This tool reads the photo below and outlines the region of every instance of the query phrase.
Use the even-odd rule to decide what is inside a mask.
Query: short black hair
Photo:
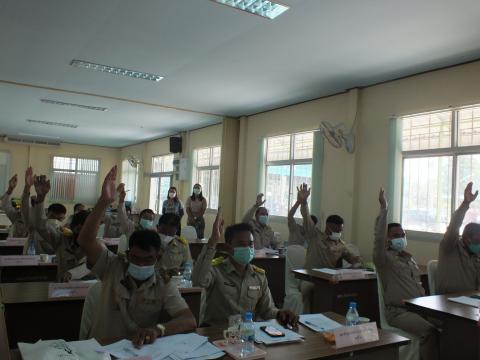
[[[327,217],[326,222],[327,223],[332,223],[338,225],[343,225],[344,223],[344,222],[343,218],[338,215],[331,215]]]
[[[159,234],[155,231],[149,230],[137,230],[132,233],[129,239],[129,248],[138,247],[143,250],[148,251],[153,248],[158,252],[161,248],[161,242]]]
[[[76,203],[78,204],[75,204],[73,208],[74,212],[76,211],[78,207],[83,206],[85,207],[85,205],[81,203]]]
[[[310,216],[312,220],[315,225],[318,223],[318,218],[314,215],[310,215]]]
[[[80,226],[84,224],[86,220],[90,213],[90,212],[86,210],[83,210],[77,213],[72,216],[72,220],[70,226],[71,229],[73,229],[77,226],[80,225]]]
[[[466,225],[463,231],[462,237],[466,237],[470,238],[475,235],[480,234],[480,224],[472,222]]]
[[[65,206],[59,203],[52,203],[48,208],[48,212],[50,212],[54,214],[66,214],[67,210]]]
[[[387,232],[389,233],[392,228],[397,227],[401,227],[403,226],[399,223],[389,223],[387,227]]]
[[[255,216],[257,215],[259,211],[264,209],[267,210],[268,213],[268,209],[266,207],[262,206],[261,206],[257,208],[255,212]]]
[[[251,226],[248,224],[243,223],[239,223],[227,227],[225,233],[225,240],[227,243],[231,243],[231,242],[236,235],[242,232],[249,232],[253,234],[253,230]]]
[[[168,214],[164,214],[159,218],[158,222],[158,226],[163,225],[172,225],[179,229],[181,224],[181,217],[173,213],[166,213]]]
[[[145,209],[144,209],[140,212],[139,217],[141,218],[144,213],[152,213],[150,214],[155,215],[154,211],[151,209],[147,209],[149,208]]]

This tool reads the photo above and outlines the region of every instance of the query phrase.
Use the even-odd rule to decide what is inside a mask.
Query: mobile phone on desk
[[[480,295],[472,295],[468,297],[475,299],[480,300]]]
[[[276,328],[272,326],[261,326],[260,329],[264,332],[271,337],[281,337],[285,336],[285,334]]]

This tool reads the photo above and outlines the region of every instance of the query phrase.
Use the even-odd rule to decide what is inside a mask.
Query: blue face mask
[[[469,244],[468,247],[469,250],[473,253],[477,255],[479,255],[480,253],[480,244]]]
[[[269,218],[268,215],[260,215],[258,221],[263,225],[267,225],[268,223]]]
[[[234,253],[233,257],[236,262],[243,265],[246,265],[250,263],[254,257],[255,251],[253,247],[235,247],[234,249]]]
[[[395,238],[391,240],[391,248],[399,252],[403,251],[407,246],[407,241],[405,237],[400,237],[402,238]]]
[[[148,220],[144,218],[141,218],[139,222],[139,225],[143,227],[141,228],[148,229],[153,229],[153,222],[152,220]]]
[[[154,265],[148,266],[139,266],[130,262],[128,268],[128,272],[134,279],[142,281],[147,279],[153,275],[154,275],[155,270],[155,266]]]

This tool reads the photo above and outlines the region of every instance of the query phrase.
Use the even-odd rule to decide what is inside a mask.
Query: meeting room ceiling
[[[371,84],[480,58],[480,0],[283,0],[291,8],[273,21],[206,0],[0,0],[0,134],[34,136],[74,143],[119,147],[221,122],[222,117],[248,115]],[[110,74],[71,66],[73,58],[160,75],[165,78],[158,82]],[[41,99],[103,108],[107,111],[42,102]],[[39,123],[35,121],[67,124],[63,126]]]

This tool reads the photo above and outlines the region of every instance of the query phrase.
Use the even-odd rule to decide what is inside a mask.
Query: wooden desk
[[[336,359],[383,360],[398,359],[398,350],[399,346],[408,344],[410,340],[390,332],[379,330],[379,341],[337,350],[323,339],[322,335],[300,325],[298,332],[305,337],[305,342],[271,346],[257,345],[267,352],[266,360],[284,360]],[[223,329],[213,327],[211,328],[203,328],[197,329],[197,333],[204,336],[208,336],[210,341],[218,340],[223,338]],[[325,315],[340,323],[344,323],[344,317],[333,313],[325,313]],[[224,357],[224,359],[230,359],[230,357]]]
[[[372,321],[376,321],[379,325],[379,310],[377,284],[376,275],[371,275],[363,279],[334,281],[333,276],[315,271],[303,269],[298,270],[294,270],[295,277],[301,280],[312,282],[315,284],[311,312],[316,313],[331,311],[338,313],[347,313],[349,302],[353,301],[357,302],[358,309],[360,316],[368,317]]]
[[[53,263],[40,263],[39,265],[25,266],[4,266],[0,267],[0,283],[9,283],[32,282],[55,282],[57,278],[57,264]]]
[[[0,315],[0,321],[4,318],[4,324],[8,337],[9,348],[16,348],[18,342],[35,342],[41,339],[45,340],[52,339],[63,339],[67,341],[78,340],[84,301],[83,297],[56,298],[52,299],[48,298],[48,282],[34,282],[32,283],[20,283],[0,284],[0,301],[3,305],[3,310]],[[201,288],[178,289],[199,322]],[[0,322],[0,335],[1,335],[2,324]]]
[[[0,240],[0,255],[22,255],[23,253],[23,246],[17,245],[7,245],[5,240]]]
[[[450,359],[460,359],[464,360],[475,359],[480,359],[480,329],[477,324],[479,320],[479,312],[477,308],[449,301],[448,298],[457,296],[478,294],[478,292],[471,292],[467,293],[429,296],[408,300],[405,304],[408,310],[415,312],[423,316],[431,317],[440,321],[442,331],[439,336],[440,350],[440,358],[445,360]]]

